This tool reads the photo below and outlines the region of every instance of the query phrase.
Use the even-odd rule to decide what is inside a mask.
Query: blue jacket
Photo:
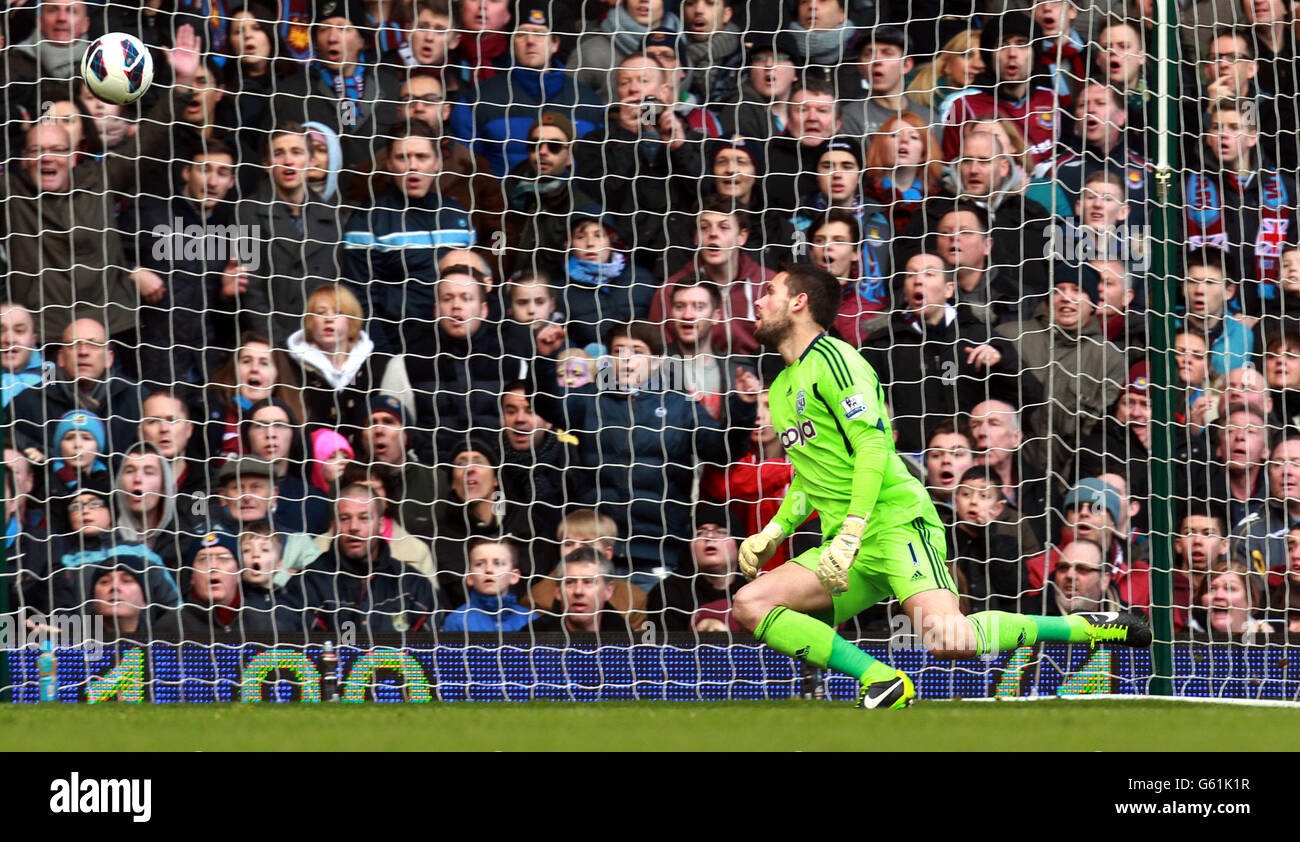
[[[50,548],[50,576],[52,580],[53,609],[67,611],[82,610],[93,597],[94,580],[107,568],[127,567],[139,581],[154,620],[167,610],[181,606],[180,590],[174,577],[158,554],[144,545],[125,541],[113,533],[105,533],[97,536],[88,536],[77,534],[55,537]]]
[[[498,73],[480,85],[477,100],[472,103],[459,103],[453,106],[450,120],[451,136],[471,146],[473,152],[483,156],[496,176],[503,178],[527,157],[527,135],[543,111],[558,111],[572,121],[577,139],[604,125],[605,107],[599,96],[589,88],[571,79],[561,67],[556,66],[542,71],[517,66]]]
[[[484,595],[470,588],[468,602],[448,615],[442,627],[443,631],[489,632],[512,632],[524,629],[535,619],[535,613],[521,609],[517,599],[513,594],[507,593],[500,597]]]
[[[680,391],[644,389],[635,391],[599,390],[594,382],[559,398],[553,361],[541,357],[534,369],[539,384],[534,406],[540,414],[578,439],[577,449],[586,464],[596,470],[597,482],[572,503],[595,505],[615,519],[621,536],[627,539],[627,554],[638,571],[661,566],[675,567],[679,541],[690,532],[692,490],[696,461],[726,464],[745,451],[756,417],[756,404],[744,403],[733,393],[730,398],[731,429],[723,429],[701,404]]]
[[[1234,369],[1252,362],[1256,344],[1254,332],[1242,322],[1240,316],[1233,314],[1223,318],[1210,334],[1209,364],[1212,371],[1225,375]],[[1186,322],[1185,314],[1181,313],[1175,323],[1178,328],[1182,328]]]
[[[628,254],[622,274],[597,285],[569,278],[560,295],[560,305],[567,318],[566,329],[569,342],[576,347],[582,347],[594,342],[603,342],[605,333],[613,327],[648,315],[655,295],[660,288],[650,270],[635,265]]]
[[[460,204],[450,199],[442,200],[434,190],[421,199],[411,199],[394,187],[377,197],[370,207],[353,214],[344,232],[345,268],[371,320],[369,332],[381,352],[392,352],[402,347],[396,341],[397,328],[408,318],[431,320],[434,306],[433,284],[438,280],[437,261],[446,250],[472,247],[475,243],[475,234],[468,215]]]

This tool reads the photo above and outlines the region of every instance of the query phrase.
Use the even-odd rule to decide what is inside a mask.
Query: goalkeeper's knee
[[[768,596],[762,593],[763,589],[757,580],[755,582],[745,585],[736,593],[732,603],[732,615],[741,626],[751,633],[755,633],[763,620],[772,609],[776,607],[776,602]]]
[[[970,619],[959,613],[954,614],[932,615],[925,618],[920,634],[923,645],[933,657],[941,659],[957,659],[973,657],[978,654],[979,647],[977,632]]]

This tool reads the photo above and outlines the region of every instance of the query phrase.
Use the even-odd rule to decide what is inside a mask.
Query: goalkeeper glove
[[[741,544],[739,550],[739,568],[748,580],[754,579],[764,564],[771,559],[786,536],[779,524],[771,521],[760,533],[748,537]]]
[[[849,585],[848,572],[855,560],[861,545],[861,537],[866,528],[867,520],[857,517],[846,517],[837,535],[823,551],[816,571],[816,575],[824,588],[835,597],[847,590]]]

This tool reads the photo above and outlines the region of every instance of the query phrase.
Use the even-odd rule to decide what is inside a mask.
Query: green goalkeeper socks
[[[968,619],[976,634],[979,655],[1008,650],[1042,641],[1074,643],[1088,642],[1087,625],[1083,618],[1074,616],[1057,617],[1038,615],[1024,615],[998,611],[987,611],[970,615]]]
[[[802,659],[816,666],[831,668],[857,678],[864,683],[890,679],[895,675],[895,669],[876,659],[841,637],[828,625],[812,617],[779,605],[762,620],[755,634],[758,640],[785,654]]]
[[[831,627],[817,619],[779,605],[765,616],[755,634],[757,639],[778,651],[820,667],[828,667],[857,678],[864,683],[892,679],[896,669],[871,656],[837,634]],[[1058,617],[1016,614],[998,611],[985,611],[967,617],[976,636],[978,655],[1010,650],[1042,641],[1074,643],[1088,642],[1087,625],[1083,618],[1074,616]]]

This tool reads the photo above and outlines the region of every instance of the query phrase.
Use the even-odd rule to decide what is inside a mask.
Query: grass
[[[780,701],[713,703],[618,702],[596,703],[432,703],[420,705],[123,705],[6,705],[0,708],[0,743],[9,751],[276,751],[280,750],[661,751],[958,751],[1017,750],[1116,751],[1149,750],[1253,751],[1300,744],[1300,716],[1288,709],[1183,704],[1156,700],[1071,702],[1053,700],[1029,703],[924,702],[902,712],[863,712],[841,702]]]

